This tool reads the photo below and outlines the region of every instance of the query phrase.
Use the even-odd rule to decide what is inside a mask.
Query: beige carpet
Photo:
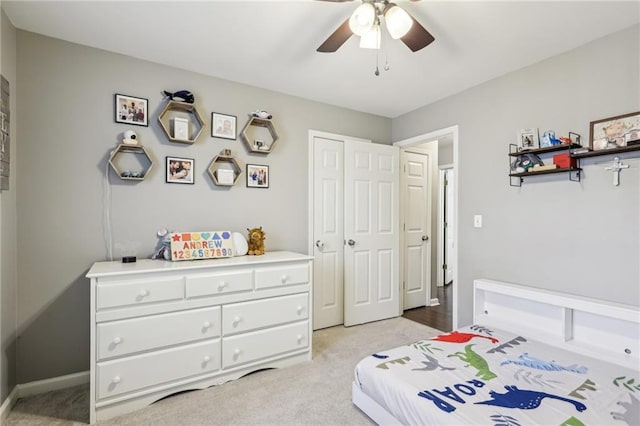
[[[232,382],[202,390],[187,392],[172,396],[140,410],[100,423],[107,425],[333,425],[371,425],[371,420],[351,404],[351,385],[354,367],[359,360],[373,353],[435,336],[440,332],[407,319],[400,317],[348,328],[340,326],[317,331],[313,335],[313,361],[282,369],[261,371]],[[88,423],[88,384],[67,389],[30,397],[19,400],[7,419],[7,425],[68,425]]]

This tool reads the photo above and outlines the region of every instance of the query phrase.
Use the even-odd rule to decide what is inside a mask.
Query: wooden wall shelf
[[[164,133],[171,142],[190,144],[194,143],[198,138],[204,129],[205,123],[203,118],[194,104],[176,101],[169,101],[159,115],[158,120]],[[182,138],[175,134],[173,120],[176,118],[182,118],[187,120],[189,127],[186,137]]]
[[[617,148],[600,150],[594,151],[590,151],[585,153],[581,153],[571,154],[571,158],[578,158],[576,159],[584,158],[600,156],[620,154],[629,152],[640,151],[640,144],[636,144],[638,145],[634,145]]]
[[[250,152],[265,154],[269,154],[273,149],[278,139],[278,135],[271,120],[258,118],[251,116],[247,123],[241,132],[240,137],[243,141]],[[263,142],[263,146],[258,146],[257,141]],[[264,131],[259,132],[260,128]]]
[[[230,150],[225,149],[220,154],[213,158],[207,170],[215,185],[220,186],[234,186],[238,180],[240,175],[242,172],[242,167],[232,154]],[[233,183],[226,183],[222,182],[219,176],[219,170],[230,170],[233,174]]]
[[[112,153],[108,161],[113,171],[117,174],[120,179],[135,181],[141,181],[145,179],[153,165],[153,161],[145,148],[141,145],[120,144]],[[129,164],[124,164],[127,158]]]

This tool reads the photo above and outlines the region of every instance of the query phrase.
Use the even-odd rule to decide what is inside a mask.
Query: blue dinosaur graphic
[[[553,361],[545,361],[529,356],[528,353],[524,353],[519,356],[517,360],[511,360],[503,361],[500,365],[504,365],[513,364],[546,371],[567,371],[582,374],[586,374],[588,370],[586,367],[575,364],[568,366],[562,366]]]
[[[578,412],[586,411],[586,406],[580,402],[544,392],[529,390],[523,390],[519,389],[515,386],[504,386],[507,392],[502,394],[491,390],[489,394],[492,399],[485,401],[477,402],[474,404],[480,404],[498,406],[506,408],[515,408],[527,410],[537,408],[541,405],[541,401],[545,398],[555,399],[573,404]]]

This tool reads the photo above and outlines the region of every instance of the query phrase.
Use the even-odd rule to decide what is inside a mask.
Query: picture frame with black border
[[[237,117],[233,115],[224,114],[215,112],[212,112],[211,117],[211,136],[217,138],[236,140],[237,136]]]
[[[246,186],[253,188],[269,188],[269,165],[247,164],[246,167]]]
[[[187,184],[194,184],[195,168],[195,160],[191,158],[176,157],[166,156],[166,183]]]
[[[114,116],[115,122],[129,125],[148,126],[148,99],[122,94],[115,94],[114,104],[115,106]]]

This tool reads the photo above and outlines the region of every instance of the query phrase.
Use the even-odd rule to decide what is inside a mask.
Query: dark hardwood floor
[[[442,331],[448,332],[452,330],[452,290],[453,282],[438,288],[436,296],[440,302],[439,306],[420,307],[404,311],[403,317]]]

